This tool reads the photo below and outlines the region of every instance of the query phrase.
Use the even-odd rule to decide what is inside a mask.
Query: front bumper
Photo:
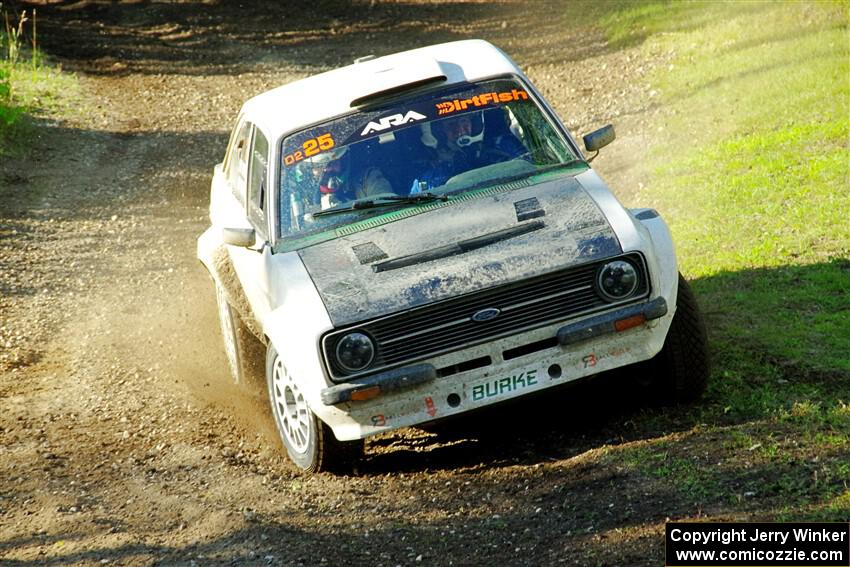
[[[386,393],[401,391],[421,385],[436,379],[438,375],[437,369],[433,364],[423,363],[395,369],[330,387],[322,390],[321,397],[324,405],[336,405],[344,402],[369,400]],[[667,312],[667,302],[662,296],[649,301],[632,305],[561,327],[556,334],[558,342],[562,346],[577,343],[610,334],[624,331],[664,316]]]
[[[657,319],[667,314],[667,301],[662,297],[658,297],[652,300],[620,309],[567,325],[558,330],[557,337],[560,345],[566,345],[573,344],[610,334],[627,330],[649,321]]]
[[[435,366],[426,363],[407,366],[323,389],[321,393],[322,402],[326,405],[333,405],[350,401],[362,401],[374,398],[382,394],[408,389],[431,381],[437,378],[437,370]]]
[[[651,358],[661,349],[673,314],[668,312],[666,298],[660,297],[564,325],[552,325],[516,336],[498,340],[432,360],[326,388],[321,393],[325,406],[332,405],[343,412],[335,412],[337,419],[328,422],[340,440],[350,440],[457,414]],[[464,372],[462,359],[490,361]]]

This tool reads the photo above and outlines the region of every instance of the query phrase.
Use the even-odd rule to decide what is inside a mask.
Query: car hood
[[[566,176],[510,190],[494,189],[487,195],[452,203],[438,209],[302,249],[298,252],[324,303],[333,324],[338,328],[410,308],[530,277],[621,253],[622,249],[616,235],[598,206],[574,177]]]

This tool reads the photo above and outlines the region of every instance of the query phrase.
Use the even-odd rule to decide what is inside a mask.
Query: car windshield
[[[505,78],[473,84],[465,83],[379,108],[343,116],[289,136],[283,140],[281,150],[280,230],[283,237],[298,237],[326,230],[386,212],[388,208],[412,206],[438,199],[448,199],[474,189],[527,176],[562,165],[576,163],[577,157],[518,79]]]

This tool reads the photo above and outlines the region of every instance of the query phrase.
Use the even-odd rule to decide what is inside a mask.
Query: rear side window
[[[268,170],[268,151],[269,147],[267,139],[259,129],[255,129],[255,132],[250,161],[247,208],[248,216],[254,226],[265,238],[268,234],[265,210]]]
[[[251,139],[252,125],[245,121],[238,129],[228,153],[228,157],[225,166],[225,174],[234,194],[240,203],[244,206],[246,202],[246,187],[248,171],[248,163],[249,147]]]

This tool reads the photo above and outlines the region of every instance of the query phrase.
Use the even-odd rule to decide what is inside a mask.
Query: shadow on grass
[[[850,275],[850,261],[839,259],[820,264],[725,273],[692,282],[707,319],[714,367],[707,394],[699,404],[662,408],[633,385],[637,373],[646,371],[641,367],[626,368],[569,386],[446,422],[409,436],[388,435],[369,440],[363,474],[380,474],[389,471],[449,470],[458,468],[487,469],[569,460],[590,450],[661,438],[700,428],[721,428],[777,419],[794,412],[796,407],[814,407],[823,413],[839,407],[842,401],[850,401],[850,304],[844,291]],[[825,348],[815,365],[806,353]]]
[[[750,269],[733,272],[724,272],[694,281],[694,287],[703,304],[709,328],[713,330],[715,356],[720,372],[742,370],[761,366],[769,377],[792,383],[819,384],[827,388],[850,389],[850,298],[847,294],[847,283],[850,279],[850,257],[836,257],[821,263]]]

